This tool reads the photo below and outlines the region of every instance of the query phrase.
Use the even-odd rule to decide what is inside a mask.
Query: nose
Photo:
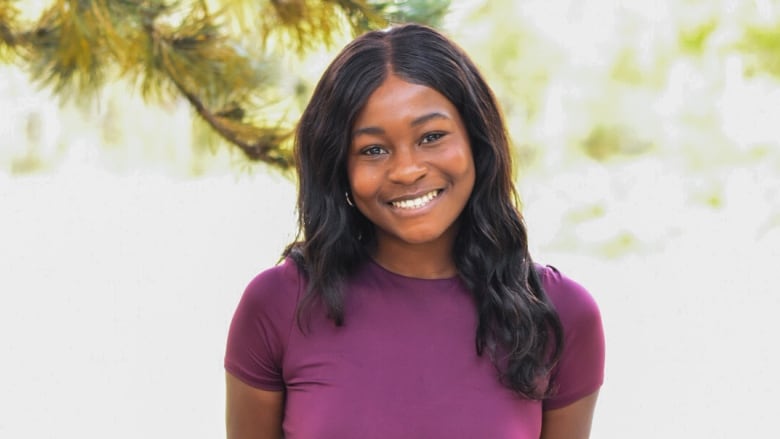
[[[391,181],[399,184],[408,185],[415,183],[424,177],[427,172],[427,167],[413,148],[401,148],[395,151],[391,160],[388,176]]]

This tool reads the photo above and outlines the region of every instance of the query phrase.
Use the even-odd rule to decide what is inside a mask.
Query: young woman
[[[535,264],[528,253],[525,227],[516,206],[507,133],[494,96],[471,60],[451,41],[434,30],[416,24],[365,34],[346,46],[324,73],[300,121],[296,140],[300,240],[287,247],[284,262],[259,274],[248,286],[233,317],[227,344],[227,430],[229,439],[258,438],[408,438],[575,439],[588,438],[598,390],[603,382],[604,342],[599,310],[588,292],[552,267]]]

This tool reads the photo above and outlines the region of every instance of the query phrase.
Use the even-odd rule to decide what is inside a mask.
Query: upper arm
[[[226,426],[228,439],[277,439],[282,437],[282,424],[284,409],[284,380],[282,374],[282,361],[287,342],[287,337],[294,321],[296,302],[297,278],[289,263],[265,271],[254,278],[247,287],[233,316],[228,333],[224,363],[226,372]]]
[[[546,411],[552,411],[566,407],[591,395],[599,389],[604,381],[605,361],[605,339],[600,311],[596,302],[592,296],[584,287],[550,267],[542,271],[542,282],[559,315],[563,329],[564,338],[560,357],[552,372],[550,385],[551,395],[544,401],[543,406]]]
[[[560,359],[552,374],[553,378],[551,382],[552,396],[543,402],[544,411],[541,439],[587,439],[590,435],[591,426],[599,390],[604,380],[605,358],[605,339],[600,311],[596,302],[589,292],[576,282],[562,274],[556,269],[550,267],[543,269],[543,284],[555,306],[561,320],[564,332],[564,340]]]
[[[543,418],[541,439],[586,439],[590,437],[590,433],[598,392],[597,391],[566,406],[560,408],[544,411]]]
[[[282,439],[282,424],[284,405],[284,392],[263,390],[248,385],[229,373],[226,373],[226,423],[227,439]]]

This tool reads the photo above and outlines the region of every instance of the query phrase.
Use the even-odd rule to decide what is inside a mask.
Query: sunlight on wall
[[[0,179],[0,197],[3,207],[0,231],[0,350],[5,361],[0,376],[0,412],[0,436],[22,438],[69,437],[99,438],[178,437],[221,437],[222,431],[223,374],[221,361],[229,318],[247,281],[262,268],[274,264],[283,246],[293,238],[293,188],[287,181],[267,175],[239,178],[228,176],[179,181],[150,174],[122,176],[84,167],[76,172]]]

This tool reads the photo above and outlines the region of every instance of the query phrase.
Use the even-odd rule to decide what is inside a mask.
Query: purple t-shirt
[[[228,333],[225,369],[243,382],[261,389],[286,392],[283,427],[286,439],[415,438],[452,438],[533,439],[540,437],[542,410],[560,408],[596,391],[603,383],[604,341],[601,319],[596,303],[586,290],[551,267],[538,267],[543,287],[555,305],[564,328],[564,350],[554,384],[558,390],[555,396],[543,401],[523,399],[499,383],[495,367],[487,355],[477,356],[475,346],[477,317],[473,300],[458,277],[431,280],[405,277],[388,271],[374,262],[365,263],[345,288],[345,324],[338,328],[321,312],[312,312],[303,333],[296,323],[296,307],[305,286],[294,262],[289,260],[258,275],[247,287],[235,313]]]

